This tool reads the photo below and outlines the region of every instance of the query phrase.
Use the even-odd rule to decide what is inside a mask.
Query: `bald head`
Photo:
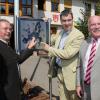
[[[93,16],[90,16],[89,21],[88,19],[88,23],[89,25],[92,21],[93,23],[95,19],[96,22],[96,20],[100,20],[100,16],[95,16],[97,15]]]
[[[91,16],[88,21],[88,29],[92,36],[96,38],[100,38],[100,16],[98,16],[94,15],[96,16]]]

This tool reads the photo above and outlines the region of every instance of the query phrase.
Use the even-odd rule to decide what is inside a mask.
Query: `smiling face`
[[[8,42],[9,42],[11,36],[12,28],[10,23],[6,21],[0,21],[0,39],[2,39]]]
[[[94,38],[100,38],[100,16],[92,16],[89,18],[88,25],[88,29],[91,34]]]
[[[71,31],[73,24],[73,18],[71,14],[67,14],[69,15],[63,15],[61,18],[61,23],[65,31]]]

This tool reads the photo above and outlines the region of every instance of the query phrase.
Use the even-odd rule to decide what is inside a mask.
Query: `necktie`
[[[88,62],[87,67],[85,78],[85,82],[88,84],[90,84],[91,80],[91,69],[93,65],[94,58],[96,53],[96,41],[98,40],[94,39],[93,40],[93,41],[91,49],[89,58]]]

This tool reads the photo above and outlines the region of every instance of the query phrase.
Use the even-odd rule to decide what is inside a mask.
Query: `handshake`
[[[46,57],[50,46],[46,43],[44,42],[40,42],[40,48],[39,46],[40,49],[38,51],[38,55],[46,55]]]
[[[41,49],[46,50],[44,51],[48,51],[50,47],[47,43],[43,42],[41,42],[40,45]]]

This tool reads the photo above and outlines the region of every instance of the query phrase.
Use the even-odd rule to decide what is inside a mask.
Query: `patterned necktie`
[[[93,41],[91,49],[89,58],[86,72],[85,78],[85,82],[88,84],[90,84],[91,80],[91,69],[93,65],[94,58],[96,53],[96,41],[98,40],[94,39],[93,40]]]

